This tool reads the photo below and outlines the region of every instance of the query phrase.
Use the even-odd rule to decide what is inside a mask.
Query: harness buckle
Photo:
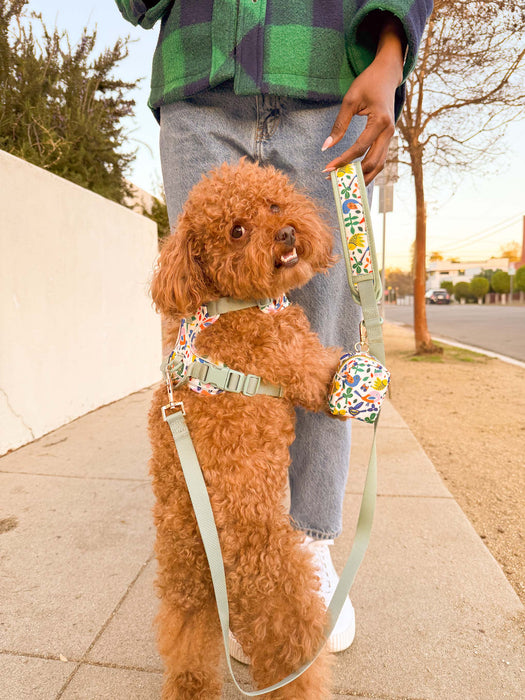
[[[247,374],[245,378],[244,386],[242,392],[245,396],[252,397],[257,394],[260,386],[261,380],[259,376],[251,374]]]
[[[169,377],[173,387],[176,388],[186,382],[187,378],[186,373],[186,369],[182,355],[179,355],[172,353],[161,367],[161,369],[166,378]]]
[[[244,377],[243,373],[232,369],[228,369],[226,379],[224,384],[224,388],[229,391],[235,393],[240,393],[243,389],[244,381]],[[231,384],[232,380],[236,383]]]

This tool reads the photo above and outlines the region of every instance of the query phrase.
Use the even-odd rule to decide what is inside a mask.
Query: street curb
[[[509,356],[504,355],[475,346],[462,343],[456,340],[432,334],[431,333],[432,339],[450,346],[456,347],[478,353],[491,358],[498,359],[502,361],[525,369],[525,362],[516,359]],[[413,326],[405,323],[385,320],[385,324],[390,324],[394,326],[409,329],[413,331]]]

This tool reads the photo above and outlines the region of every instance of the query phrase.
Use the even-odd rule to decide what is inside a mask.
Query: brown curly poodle
[[[322,642],[326,614],[308,549],[302,546],[303,534],[293,529],[283,502],[286,489],[290,445],[294,438],[295,405],[314,411],[326,410],[329,387],[341,354],[339,349],[323,347],[298,305],[291,305],[274,313],[264,313],[257,306],[224,314],[198,335],[196,348],[201,356],[282,387],[283,397],[224,392],[212,396],[195,392],[187,383],[176,389],[176,401],[184,401],[186,419],[208,488],[224,559],[231,612],[231,629],[250,658],[253,677],[258,688],[273,684],[312,658]],[[240,299],[278,298],[292,288],[299,287],[332,264],[332,234],[321,219],[313,203],[276,170],[242,160],[236,166],[223,165],[206,176],[193,188],[175,230],[163,246],[152,284],[152,296],[158,310],[173,321],[171,342],[176,340],[181,318],[193,315],[201,305],[224,296]],[[168,403],[165,386],[156,390],[148,422],[152,446],[151,472],[156,500],[154,514],[157,530],[156,549],[161,607],[157,620],[159,648],[166,665],[162,698],[191,700],[220,698],[222,681],[221,660],[223,645],[208,565],[170,430],[162,418],[160,407]],[[328,697],[329,677],[327,657],[324,653],[299,679],[270,695],[279,700],[321,700]]]

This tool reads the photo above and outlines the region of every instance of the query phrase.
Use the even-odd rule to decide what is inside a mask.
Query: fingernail
[[[333,167],[328,167],[328,166],[321,171],[323,173],[330,172],[332,172],[337,168]]]
[[[322,146],[321,150],[322,152],[329,148],[333,143],[333,139],[332,136],[328,136]]]

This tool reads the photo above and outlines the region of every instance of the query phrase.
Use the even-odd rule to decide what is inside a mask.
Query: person
[[[200,179],[201,174],[224,161],[233,162],[242,156],[278,167],[324,207],[336,230],[335,208],[326,172],[360,158],[367,186],[385,165],[389,142],[404,101],[404,82],[414,66],[424,27],[433,6],[431,0],[300,0],[115,0],[125,19],[148,30],[161,20],[159,40],[153,59],[149,105],[160,123],[160,153],[169,219],[173,226],[191,187]],[[328,601],[338,581],[328,547],[342,530],[342,507],[350,455],[350,421],[342,422],[298,409],[290,472],[290,518],[295,527],[305,532],[305,544],[313,549],[324,598]],[[350,351],[357,342],[360,310],[348,293],[345,266],[341,259],[326,276],[320,275],[289,296],[304,307],[311,325],[325,345],[339,345]],[[352,643],[356,629],[352,604],[348,598],[337,625],[327,644],[330,651],[341,651]],[[237,659],[246,660],[233,637],[229,650]],[[339,154],[327,162],[327,151],[337,145]],[[341,254],[339,235],[334,236],[335,252]]]

